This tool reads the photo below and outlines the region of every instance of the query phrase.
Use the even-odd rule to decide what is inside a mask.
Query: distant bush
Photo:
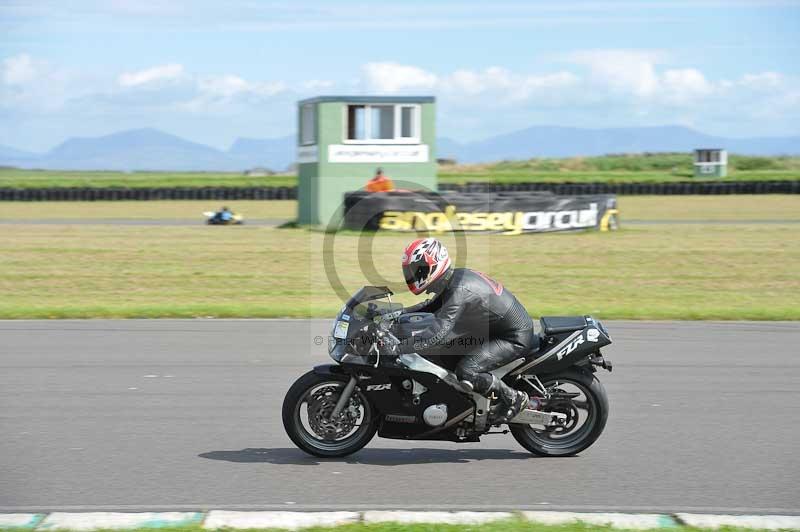
[[[541,181],[554,182],[592,182],[596,181],[613,182],[638,181],[661,182],[694,180],[693,152],[677,153],[660,153],[642,153],[636,154],[618,153],[599,156],[579,156],[564,158],[532,158],[525,160],[508,160],[451,166],[439,166],[439,176],[451,182],[468,181],[519,182]],[[729,154],[728,180],[800,180],[800,157],[789,156],[760,157]]]
[[[560,171],[562,168],[565,161],[564,160],[542,159],[534,159],[529,162],[534,170],[539,171]]]
[[[644,154],[619,154],[588,158],[585,160],[590,170],[607,171],[651,171],[655,170],[684,172],[690,169],[692,162],[691,155],[683,153],[646,153]]]
[[[733,156],[730,162],[733,167],[738,170],[748,171],[757,170],[771,170],[780,169],[782,166],[773,158],[761,157]]]

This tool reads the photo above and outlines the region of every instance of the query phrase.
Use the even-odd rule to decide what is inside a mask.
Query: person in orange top
[[[368,181],[365,187],[366,191],[371,193],[378,192],[386,192],[393,191],[395,187],[393,182],[389,177],[384,175],[382,168],[378,168],[374,177]]]

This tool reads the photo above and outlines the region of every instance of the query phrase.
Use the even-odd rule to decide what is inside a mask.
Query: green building
[[[694,177],[725,177],[727,174],[727,154],[726,150],[717,148],[694,149]]]
[[[374,176],[377,168],[382,168],[385,174],[393,180],[398,188],[436,190],[435,121],[435,98],[430,96],[415,97],[361,96],[321,96],[298,102],[298,223],[314,225],[327,224],[342,204],[345,192],[362,189],[368,180]]]

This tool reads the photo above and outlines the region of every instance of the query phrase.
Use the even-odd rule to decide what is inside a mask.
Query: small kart
[[[206,218],[206,225],[241,225],[244,223],[244,219],[241,214],[231,213],[231,217],[227,219],[224,219],[221,212],[207,211],[202,213]]]

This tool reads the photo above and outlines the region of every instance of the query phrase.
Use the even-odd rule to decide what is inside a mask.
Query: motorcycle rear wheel
[[[544,429],[537,429],[530,425],[509,424],[510,433],[524,448],[536,455],[550,457],[571,456],[581,452],[590,446],[599,438],[606,424],[609,410],[607,394],[602,384],[593,374],[575,370],[571,370],[541,379],[545,388],[568,387],[570,391],[580,393],[585,397],[575,402],[574,407],[565,409],[574,412],[577,420],[580,408],[584,406],[586,411],[584,422],[580,427],[576,427],[574,432],[563,429],[550,430]],[[570,411],[570,425],[573,419]],[[559,407],[553,409],[559,412]]]
[[[329,414],[349,379],[347,375],[321,375],[311,371],[298,379],[288,391],[283,402],[282,413],[283,422],[286,433],[297,447],[315,457],[332,458],[347,456],[363,448],[374,436],[377,430],[378,420],[374,408],[366,397],[356,388],[348,404],[336,420],[331,421]]]

